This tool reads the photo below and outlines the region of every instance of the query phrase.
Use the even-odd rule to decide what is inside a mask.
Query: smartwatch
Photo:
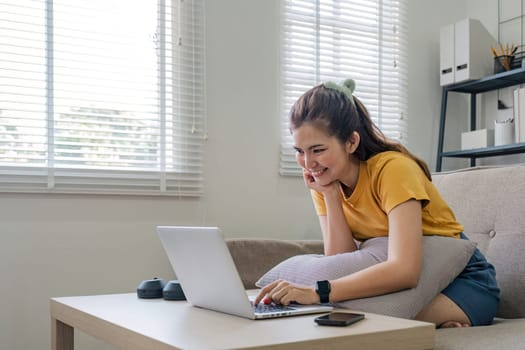
[[[326,280],[322,280],[324,281],[317,281],[316,284],[317,285],[316,292],[319,295],[320,299],[320,303],[329,303],[329,297],[331,289],[330,281]]]

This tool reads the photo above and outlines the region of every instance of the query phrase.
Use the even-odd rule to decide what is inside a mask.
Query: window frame
[[[281,0],[281,33],[280,124],[281,136],[279,172],[281,176],[302,176],[302,171],[295,158],[295,152],[288,124],[288,115],[293,102],[308,89],[325,81],[341,82],[349,78],[356,80],[356,89],[354,93],[365,105],[369,111],[373,120],[386,136],[403,144],[407,144],[408,90],[408,58],[406,53],[408,46],[408,0],[378,0],[374,1],[344,0]],[[328,38],[334,39],[324,34],[331,29],[340,42],[332,45],[341,52],[334,57],[326,56]],[[362,55],[352,55],[359,50],[377,54],[368,66]],[[329,11],[345,13],[348,21],[342,21]],[[349,42],[348,36],[355,38],[354,47],[342,45]],[[365,23],[377,20],[376,31]],[[377,78],[377,82],[367,78],[367,74],[374,74]],[[354,9],[363,11],[361,16],[349,10]],[[354,62],[357,68],[353,68],[348,62]],[[373,52],[376,41],[377,50]],[[368,4],[372,8],[364,8]]]
[[[203,192],[203,148],[206,137],[205,73],[204,0],[158,0],[159,21],[165,20],[165,25],[159,25],[157,54],[158,61],[157,110],[156,115],[159,130],[157,147],[158,163],[152,168],[136,168],[129,166],[124,169],[111,167],[103,168],[64,166],[58,167],[54,165],[53,156],[48,156],[44,166],[10,162],[0,163],[0,192],[31,193],[147,195],[189,197],[200,197]],[[54,153],[54,113],[53,66],[53,36],[54,28],[48,25],[53,22],[54,0],[41,0],[45,3],[46,29],[46,68],[47,92],[45,109],[48,132],[47,155]],[[166,133],[168,122],[176,126],[169,138]],[[173,166],[166,165],[166,159],[177,157],[177,163]],[[172,43],[168,46],[165,40],[168,35],[172,37]],[[164,11],[166,5],[171,5],[169,13]],[[2,134],[6,131],[0,130],[0,147]],[[172,80],[166,71],[171,71]]]

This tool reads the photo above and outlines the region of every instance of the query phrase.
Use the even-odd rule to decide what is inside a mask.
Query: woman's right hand
[[[309,171],[303,168],[302,170],[303,172],[303,176],[305,183],[308,188],[316,190],[316,185],[314,177],[313,177]]]
[[[322,185],[315,181],[315,179],[308,170],[303,168],[303,176],[305,183],[307,187],[321,193],[326,196],[331,194],[338,195],[340,190],[339,180],[334,181],[326,185]]]

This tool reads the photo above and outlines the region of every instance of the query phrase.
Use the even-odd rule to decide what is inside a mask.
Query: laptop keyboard
[[[285,311],[294,310],[294,308],[282,305],[272,304],[267,304],[259,303],[258,305],[254,307],[254,311],[257,313],[269,313]]]

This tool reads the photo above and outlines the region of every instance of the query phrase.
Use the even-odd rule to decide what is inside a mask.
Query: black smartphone
[[[317,324],[321,325],[334,326],[347,326],[354,323],[364,319],[364,314],[353,313],[339,312],[334,312],[318,317],[317,316],[314,320]]]

